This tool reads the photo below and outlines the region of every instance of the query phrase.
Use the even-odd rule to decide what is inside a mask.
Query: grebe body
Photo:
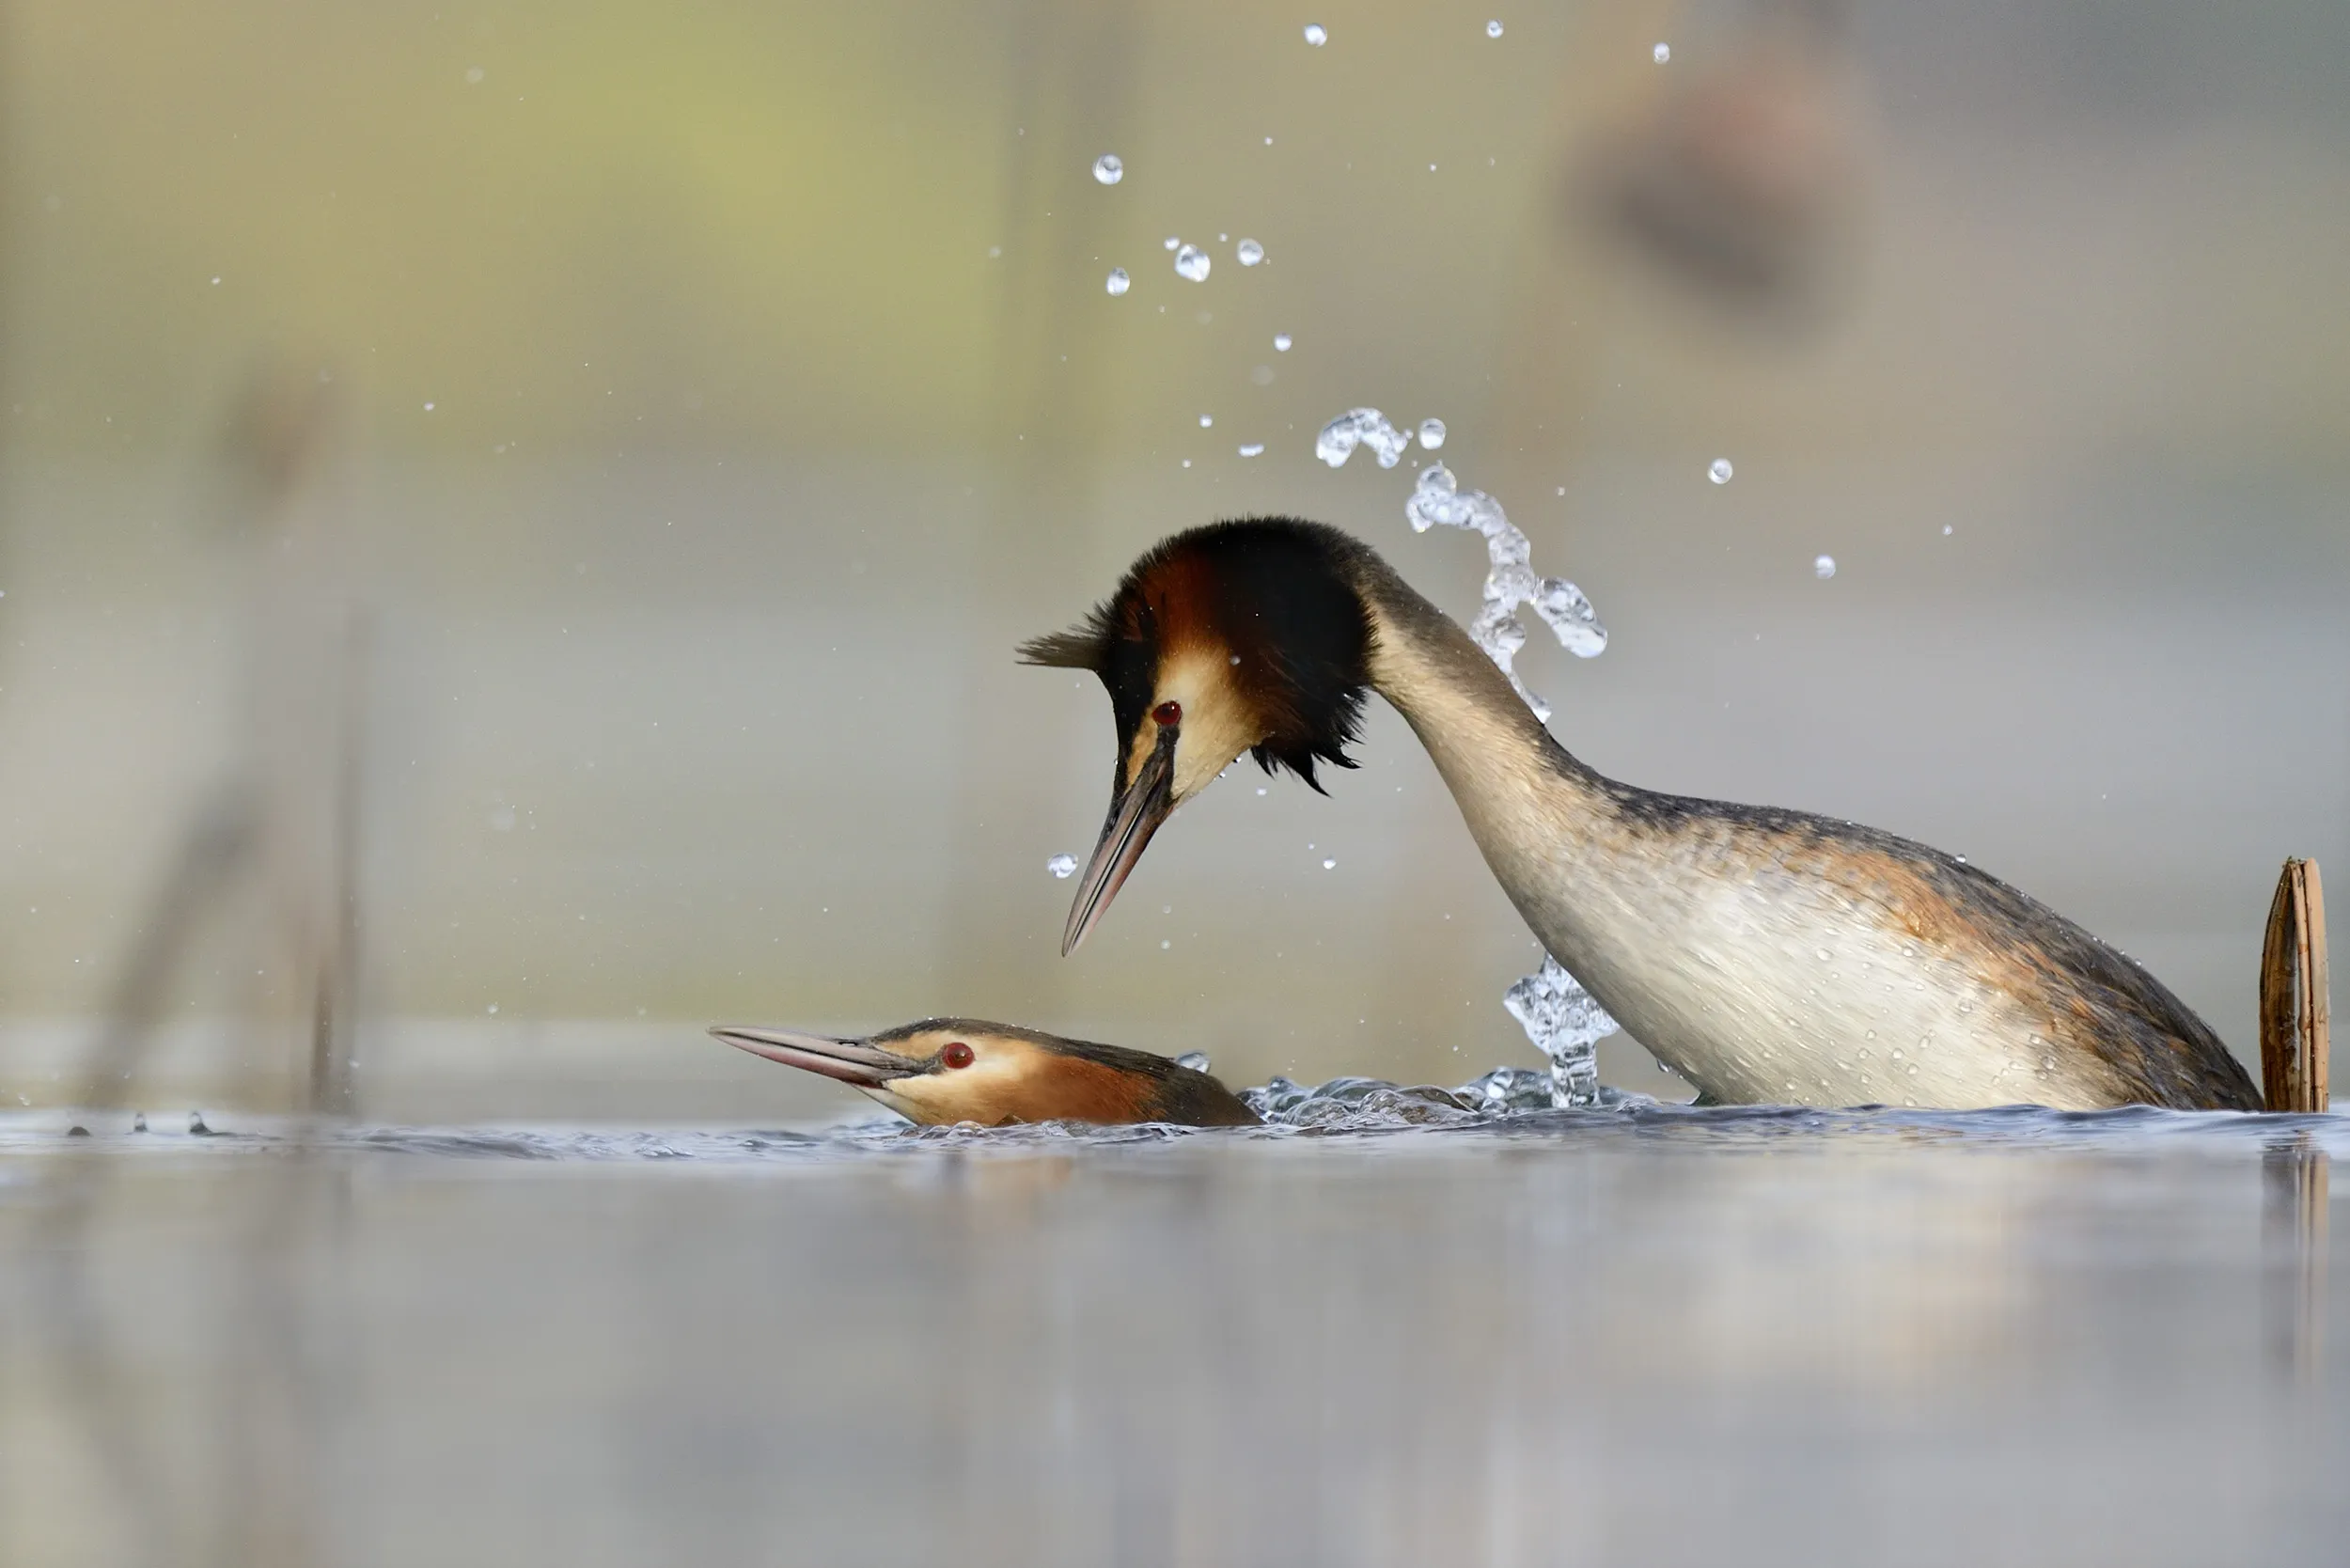
[[[1964,860],[1898,836],[1807,813],[1660,794],[1604,777],[1559,745],[1467,635],[1358,541],[1322,525],[1266,518],[1214,525],[1171,538],[1141,557],[1110,600],[1075,630],[1025,645],[1029,662],[1094,668],[1109,688],[1120,739],[1113,808],[1073,908],[1063,950],[1082,941],[1167,814],[1244,752],[1312,781],[1317,760],[1344,765],[1365,692],[1375,689],[1403,715],[1433,758],[1489,866],[1537,937],[1641,1043],[1711,1099],[1726,1103],[1979,1106],[2020,1103],[2082,1109],[2138,1103],[2190,1108],[2260,1108],[2248,1074],[2203,1023],[2147,971],[2061,916]]]

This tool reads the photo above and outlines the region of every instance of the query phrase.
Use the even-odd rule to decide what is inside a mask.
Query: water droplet
[[[424,410],[428,412],[434,411],[436,404],[431,401],[428,401],[423,404]]]
[[[1962,855],[1954,856],[1956,863],[1960,865],[1964,865],[1967,864],[1967,857]]]
[[[497,1004],[493,1003],[488,1005],[486,1009],[486,1012],[491,1015],[494,1015],[498,1013],[499,1008]]]
[[[1485,30],[1487,38],[1499,39],[1504,35],[1504,25],[1499,20],[1491,20],[1486,24]]]
[[[1077,868],[1075,857],[1067,854],[1058,854],[1049,858],[1045,867],[1056,879],[1065,879],[1073,874]]]
[[[1943,535],[1948,536],[1951,535],[1954,531],[1952,525],[1945,525],[1941,531]]]
[[[1310,46],[1319,47],[1325,43],[1327,37],[1326,31],[1320,24],[1308,24],[1303,30],[1304,40]]]
[[[1240,446],[1238,449],[1238,454],[1246,458],[1252,458],[1261,454],[1265,448],[1263,443],[1252,443]]]
[[[1092,166],[1093,176],[1099,183],[1106,186],[1118,184],[1122,179],[1123,173],[1122,160],[1113,153],[1104,153],[1096,159]]]
[[[1710,463],[1707,477],[1716,485],[1727,484],[1732,478],[1734,470],[1731,461],[1725,458],[1717,458]]]
[[[1395,467],[1409,446],[1410,437],[1399,431],[1375,408],[1356,408],[1329,421],[1317,435],[1316,455],[1331,467],[1342,467],[1357,446],[1369,446],[1382,469]],[[1428,481],[1424,473],[1420,483],[1424,487]]]
[[[1264,259],[1264,251],[1261,243],[1252,239],[1245,238],[1236,246],[1237,259],[1243,267],[1253,267]]]
[[[484,69],[477,66],[467,69],[464,78],[468,85],[479,85],[485,78]]]
[[[1164,248],[1170,252],[1176,251],[1181,246],[1182,242],[1179,236],[1170,236],[1163,242]]]
[[[1816,949],[1816,957],[1822,961],[1832,961],[1832,953],[1830,949],[1823,948]]]
[[[1325,870],[1334,870],[1337,863],[1335,858],[1326,858],[1323,860],[1322,865]]]
[[[1105,285],[1107,293],[1112,296],[1120,296],[1127,292],[1131,285],[1130,277],[1123,268],[1114,268],[1108,274]]]
[[[1273,342],[1277,352],[1287,353],[1292,346],[1292,340],[1291,335],[1285,333],[1276,334]]]
[[[1212,415],[1202,414],[1198,419],[1199,426],[1204,429],[1213,427],[1214,421]]]
[[[1200,1051],[1189,1051],[1173,1058],[1174,1066],[1204,1074],[1210,1070],[1211,1062],[1207,1053]]]
[[[1167,939],[1162,939],[1160,946],[1162,950],[1169,950],[1171,948],[1171,941]]]
[[[1212,263],[1208,254],[1195,246],[1184,244],[1178,250],[1174,265],[1179,274],[1191,281],[1203,282],[1210,274]]]
[[[1418,431],[1418,439],[1422,447],[1429,450],[1434,450],[1442,447],[1447,438],[1447,428],[1442,420],[1432,417],[1422,421]]]
[[[1653,51],[1653,56],[1655,63],[1661,64],[1668,63],[1670,58],[1670,49],[1668,43],[1660,41],[1655,44]]]
[[[1832,555],[1821,554],[1815,557],[1813,568],[1816,577],[1822,580],[1833,578],[1837,571],[1837,564]]]

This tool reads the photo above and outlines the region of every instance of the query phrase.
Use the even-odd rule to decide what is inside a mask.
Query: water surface
[[[0,1556],[16,1562],[791,1561],[833,1563],[2281,1562],[2333,1560],[2350,1520],[2342,1272],[2324,1251],[2329,1163],[2350,1150],[2342,1120],[2161,1113],[1700,1110],[1662,1106],[1402,1124],[1391,1114],[1268,1132],[510,1127],[301,1129],[214,1115],[214,1131],[65,1137],[57,1115],[0,1121],[0,1306],[8,1330],[0,1390]]]

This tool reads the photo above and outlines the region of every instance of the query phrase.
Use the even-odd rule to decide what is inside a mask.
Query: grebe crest
[[[1108,599],[1073,629],[1025,642],[1017,651],[1025,664],[1092,670],[1110,695],[1118,745],[1110,811],[1078,889],[1064,937],[1063,953],[1073,949],[1099,918],[1165,819],[1246,752],[1269,774],[1286,768],[1319,792],[1318,764],[1353,768],[1346,749],[1356,738],[1369,682],[1370,618],[1353,575],[1367,548],[1337,528],[1287,517],[1217,523],[1171,537],[1138,558]]]

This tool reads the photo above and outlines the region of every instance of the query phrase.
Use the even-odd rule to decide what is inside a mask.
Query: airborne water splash
[[[1487,540],[1490,566],[1481,612],[1470,628],[1472,636],[1504,672],[1522,699],[1545,723],[1551,715],[1549,705],[1524,685],[1513,669],[1513,656],[1524,645],[1528,635],[1515,611],[1529,603],[1569,651],[1582,658],[1594,657],[1606,650],[1607,635],[1587,596],[1573,583],[1558,578],[1538,578],[1529,567],[1530,546],[1524,533],[1510,523],[1498,503],[1482,491],[1460,492],[1456,478],[1439,462],[1423,470],[1404,511],[1416,532],[1439,525],[1476,530]]]
[[[1572,581],[1537,577],[1530,566],[1530,543],[1494,498],[1482,491],[1461,492],[1456,477],[1440,462],[1422,470],[1404,510],[1407,521],[1418,533],[1438,525],[1474,530],[1486,540],[1490,560],[1480,613],[1468,630],[1474,639],[1509,679],[1517,695],[1545,724],[1552,713],[1548,704],[1526,687],[1513,669],[1514,655],[1526,644],[1527,630],[1515,612],[1529,604],[1572,654],[1590,659],[1606,651],[1607,635],[1588,597]],[[1600,1104],[1595,1043],[1621,1027],[1555,957],[1546,953],[1543,967],[1505,992],[1505,1005],[1550,1063],[1550,1095],[1556,1107]],[[1376,409],[1362,406],[1332,420],[1318,434],[1315,454],[1332,467],[1342,466],[1357,445],[1370,446],[1383,467],[1394,467],[1411,440]],[[1433,447],[1443,440],[1441,421],[1431,420],[1438,440],[1422,444]]]
[[[1521,979],[1505,992],[1504,1005],[1551,1063],[1551,1099],[1555,1106],[1597,1105],[1601,1097],[1596,1060],[1596,1042],[1620,1028],[1611,1016],[1552,955],[1545,953],[1543,964],[1535,974]]]

